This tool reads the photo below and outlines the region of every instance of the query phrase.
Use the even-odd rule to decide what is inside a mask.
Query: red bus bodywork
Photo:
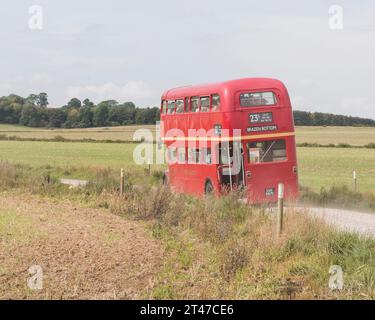
[[[284,199],[296,199],[298,195],[298,181],[294,124],[290,99],[286,88],[280,80],[264,78],[246,78],[218,83],[177,88],[165,91],[162,96],[161,113],[161,137],[167,148],[171,149],[179,159],[174,163],[169,163],[166,175],[169,185],[177,191],[198,195],[202,195],[209,190],[220,196],[224,190],[232,189],[240,186],[245,188],[248,201],[254,203],[273,202],[277,200],[277,193],[278,183],[284,183]],[[241,166],[240,173],[231,176],[231,164],[211,163],[209,158],[206,162],[199,160],[199,147],[190,147],[200,139],[198,135],[189,137],[189,129],[197,130],[202,129],[206,130],[215,129],[216,135],[206,138],[211,159],[213,154],[219,152],[216,147],[227,140],[229,144],[228,150],[232,150],[236,140],[232,133],[234,129],[240,129]],[[223,137],[219,134],[225,129],[229,129],[230,137]],[[188,159],[191,150],[196,163],[189,163]],[[176,128],[183,136],[175,136]],[[198,98],[198,112],[194,109]],[[229,160],[234,151],[228,151]],[[214,103],[216,108],[219,103],[219,110],[214,110]]]

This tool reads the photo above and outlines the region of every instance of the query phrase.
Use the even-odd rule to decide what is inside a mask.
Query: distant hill
[[[375,120],[367,118],[354,117],[350,116],[339,115],[328,113],[313,112],[297,111],[297,110],[293,112],[295,125],[300,126],[371,126],[375,126]]]

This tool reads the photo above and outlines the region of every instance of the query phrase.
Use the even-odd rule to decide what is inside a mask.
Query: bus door
[[[218,168],[218,172],[220,184],[226,189],[231,190],[242,188],[246,183],[245,181],[244,152],[241,142],[236,142],[224,143],[226,142],[219,144],[220,160],[220,164]]]

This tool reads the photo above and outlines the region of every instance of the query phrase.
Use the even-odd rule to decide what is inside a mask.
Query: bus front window
[[[167,113],[169,114],[173,114],[174,112],[175,105],[175,101],[168,101],[168,109]]]

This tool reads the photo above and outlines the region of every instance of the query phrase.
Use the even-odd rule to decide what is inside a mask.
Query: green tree
[[[93,125],[96,126],[106,126],[108,122],[109,114],[109,109],[107,105],[105,104],[100,104],[94,109],[93,118]]]
[[[66,128],[74,128],[79,127],[79,110],[76,108],[70,108],[69,110],[68,108],[66,120],[63,126]]]
[[[48,127],[58,128],[62,127],[65,122],[67,117],[67,113],[61,108],[52,108],[48,109],[49,116]]]
[[[17,95],[11,94],[11,95],[3,97],[0,98],[0,122],[5,123],[19,123],[19,119],[21,115],[22,109],[25,102],[25,99]]]
[[[118,105],[118,102],[115,100],[105,100],[107,101],[103,101],[98,104],[98,106],[107,106],[109,108],[114,107]]]
[[[91,102],[87,97],[84,101],[83,99],[83,105],[84,107],[88,107],[93,108],[95,106],[93,102]]]
[[[73,98],[68,102],[67,107],[70,108],[80,108],[81,106],[81,101],[77,98]]]
[[[32,105],[37,106],[39,98],[38,95],[34,94],[30,94],[26,99],[26,103],[30,104],[34,104]]]
[[[49,103],[48,101],[48,97],[47,93],[41,92],[43,93],[39,93],[39,95],[37,97],[37,105],[41,107],[45,107],[45,108],[47,107]]]
[[[38,107],[30,103],[28,103],[23,107],[20,119],[20,124],[22,124],[26,126],[35,127],[42,127],[47,126],[48,122],[48,111],[44,108]]]
[[[91,108],[84,103],[84,106],[79,109],[79,111],[78,118],[79,122],[78,126],[82,128],[92,127],[93,115],[93,113],[92,108]]]

